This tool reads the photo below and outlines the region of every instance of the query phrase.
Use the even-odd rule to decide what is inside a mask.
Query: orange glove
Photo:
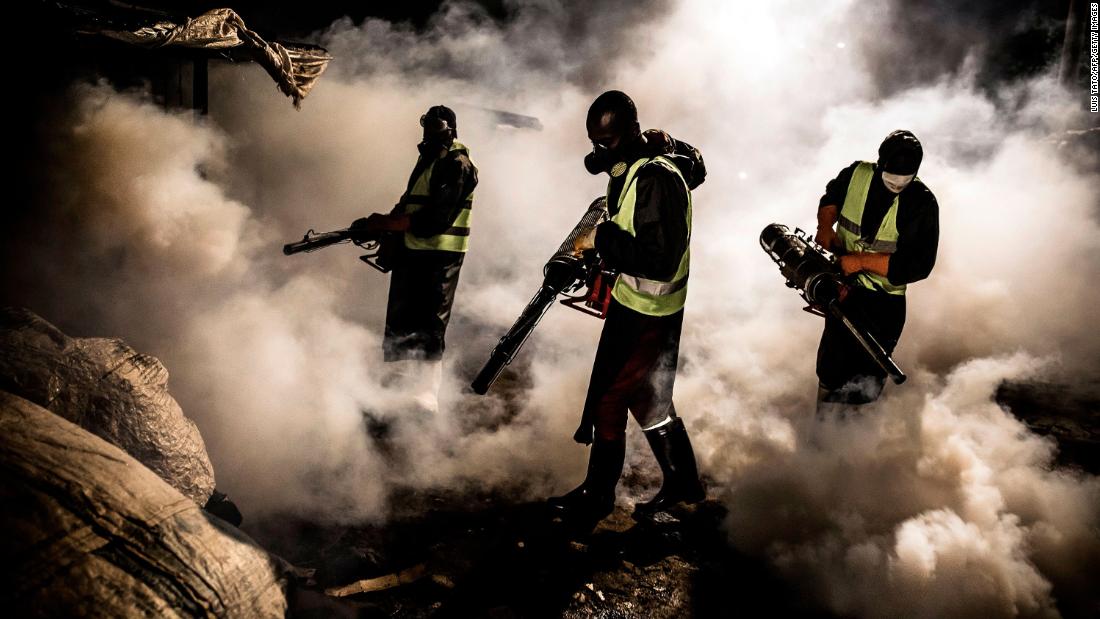
[[[847,254],[839,257],[839,265],[844,275],[850,275],[864,270],[863,259],[863,254],[859,253],[852,254]]]
[[[886,277],[889,271],[889,266],[890,254],[880,253],[855,253],[840,256],[839,261],[842,272],[847,275],[862,271],[867,271]]]

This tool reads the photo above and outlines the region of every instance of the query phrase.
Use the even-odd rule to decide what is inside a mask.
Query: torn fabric
[[[332,55],[322,48],[268,42],[246,27],[241,17],[233,9],[221,8],[209,11],[195,18],[187,18],[186,23],[178,24],[168,20],[159,20],[149,25],[131,30],[101,29],[99,34],[128,43],[150,48],[171,46],[214,50],[241,47],[248,51],[253,60],[260,64],[275,81],[282,92],[292,98],[296,108],[300,108],[300,103],[309,93],[332,59]]]

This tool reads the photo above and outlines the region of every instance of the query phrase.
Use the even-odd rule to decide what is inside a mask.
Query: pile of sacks
[[[0,310],[0,494],[4,507],[0,514],[7,574],[0,603],[15,616],[86,616],[139,617],[156,616],[281,617],[286,614],[287,565],[266,552],[233,525],[240,523],[240,513],[215,489],[214,472],[199,431],[167,391],[168,372],[157,359],[134,351],[118,339],[69,337],[28,310]]]

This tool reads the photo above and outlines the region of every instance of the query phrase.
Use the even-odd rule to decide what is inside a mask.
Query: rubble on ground
[[[800,606],[800,602],[764,561],[741,555],[731,548],[723,524],[726,509],[713,500],[682,510],[660,522],[634,522],[626,500],[592,532],[578,531],[553,518],[541,502],[517,503],[500,494],[476,494],[468,490],[399,493],[394,497],[393,512],[384,525],[353,527],[329,526],[284,518],[254,522],[250,530],[259,541],[309,571],[302,584],[316,590],[341,590],[355,582],[381,583],[388,581],[392,586],[339,598],[362,616],[376,617],[651,617],[660,618],[729,616],[734,609],[749,614],[764,612],[795,618],[829,617]]]

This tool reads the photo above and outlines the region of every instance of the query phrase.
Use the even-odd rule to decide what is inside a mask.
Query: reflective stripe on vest
[[[899,197],[895,196],[880,225],[873,240],[869,242],[862,238],[861,223],[871,182],[874,176],[873,165],[869,162],[860,162],[854,170],[838,220],[838,234],[848,253],[882,253],[891,254],[896,251],[898,236],[897,223],[896,219],[899,206]],[[905,295],[906,285],[894,285],[884,276],[866,271],[856,274],[855,282],[864,287],[897,295]]]
[[[685,306],[690,257],[689,249],[685,248],[677,271],[670,281],[653,280],[625,273],[619,275],[612,290],[612,296],[621,304],[643,314],[654,316],[666,316],[681,310]],[[628,169],[618,201],[618,210],[610,220],[632,236],[636,236],[634,225],[634,216],[637,197],[637,173],[642,166],[649,164],[659,165],[673,172],[684,184],[684,189],[687,194],[687,209],[686,214],[689,242],[691,226],[691,195],[681,173],[674,163],[662,156],[640,159]]]
[[[467,252],[473,196],[472,192],[465,200],[464,206],[460,210],[451,226],[441,234],[429,237],[418,237],[409,232],[404,233],[404,242],[407,249],[420,250],[439,250],[457,252]],[[423,207],[429,201],[431,176],[438,159],[427,166],[401,201],[405,208],[405,213],[411,213]],[[469,157],[468,148],[456,141],[449,147],[449,153],[459,151]]]

